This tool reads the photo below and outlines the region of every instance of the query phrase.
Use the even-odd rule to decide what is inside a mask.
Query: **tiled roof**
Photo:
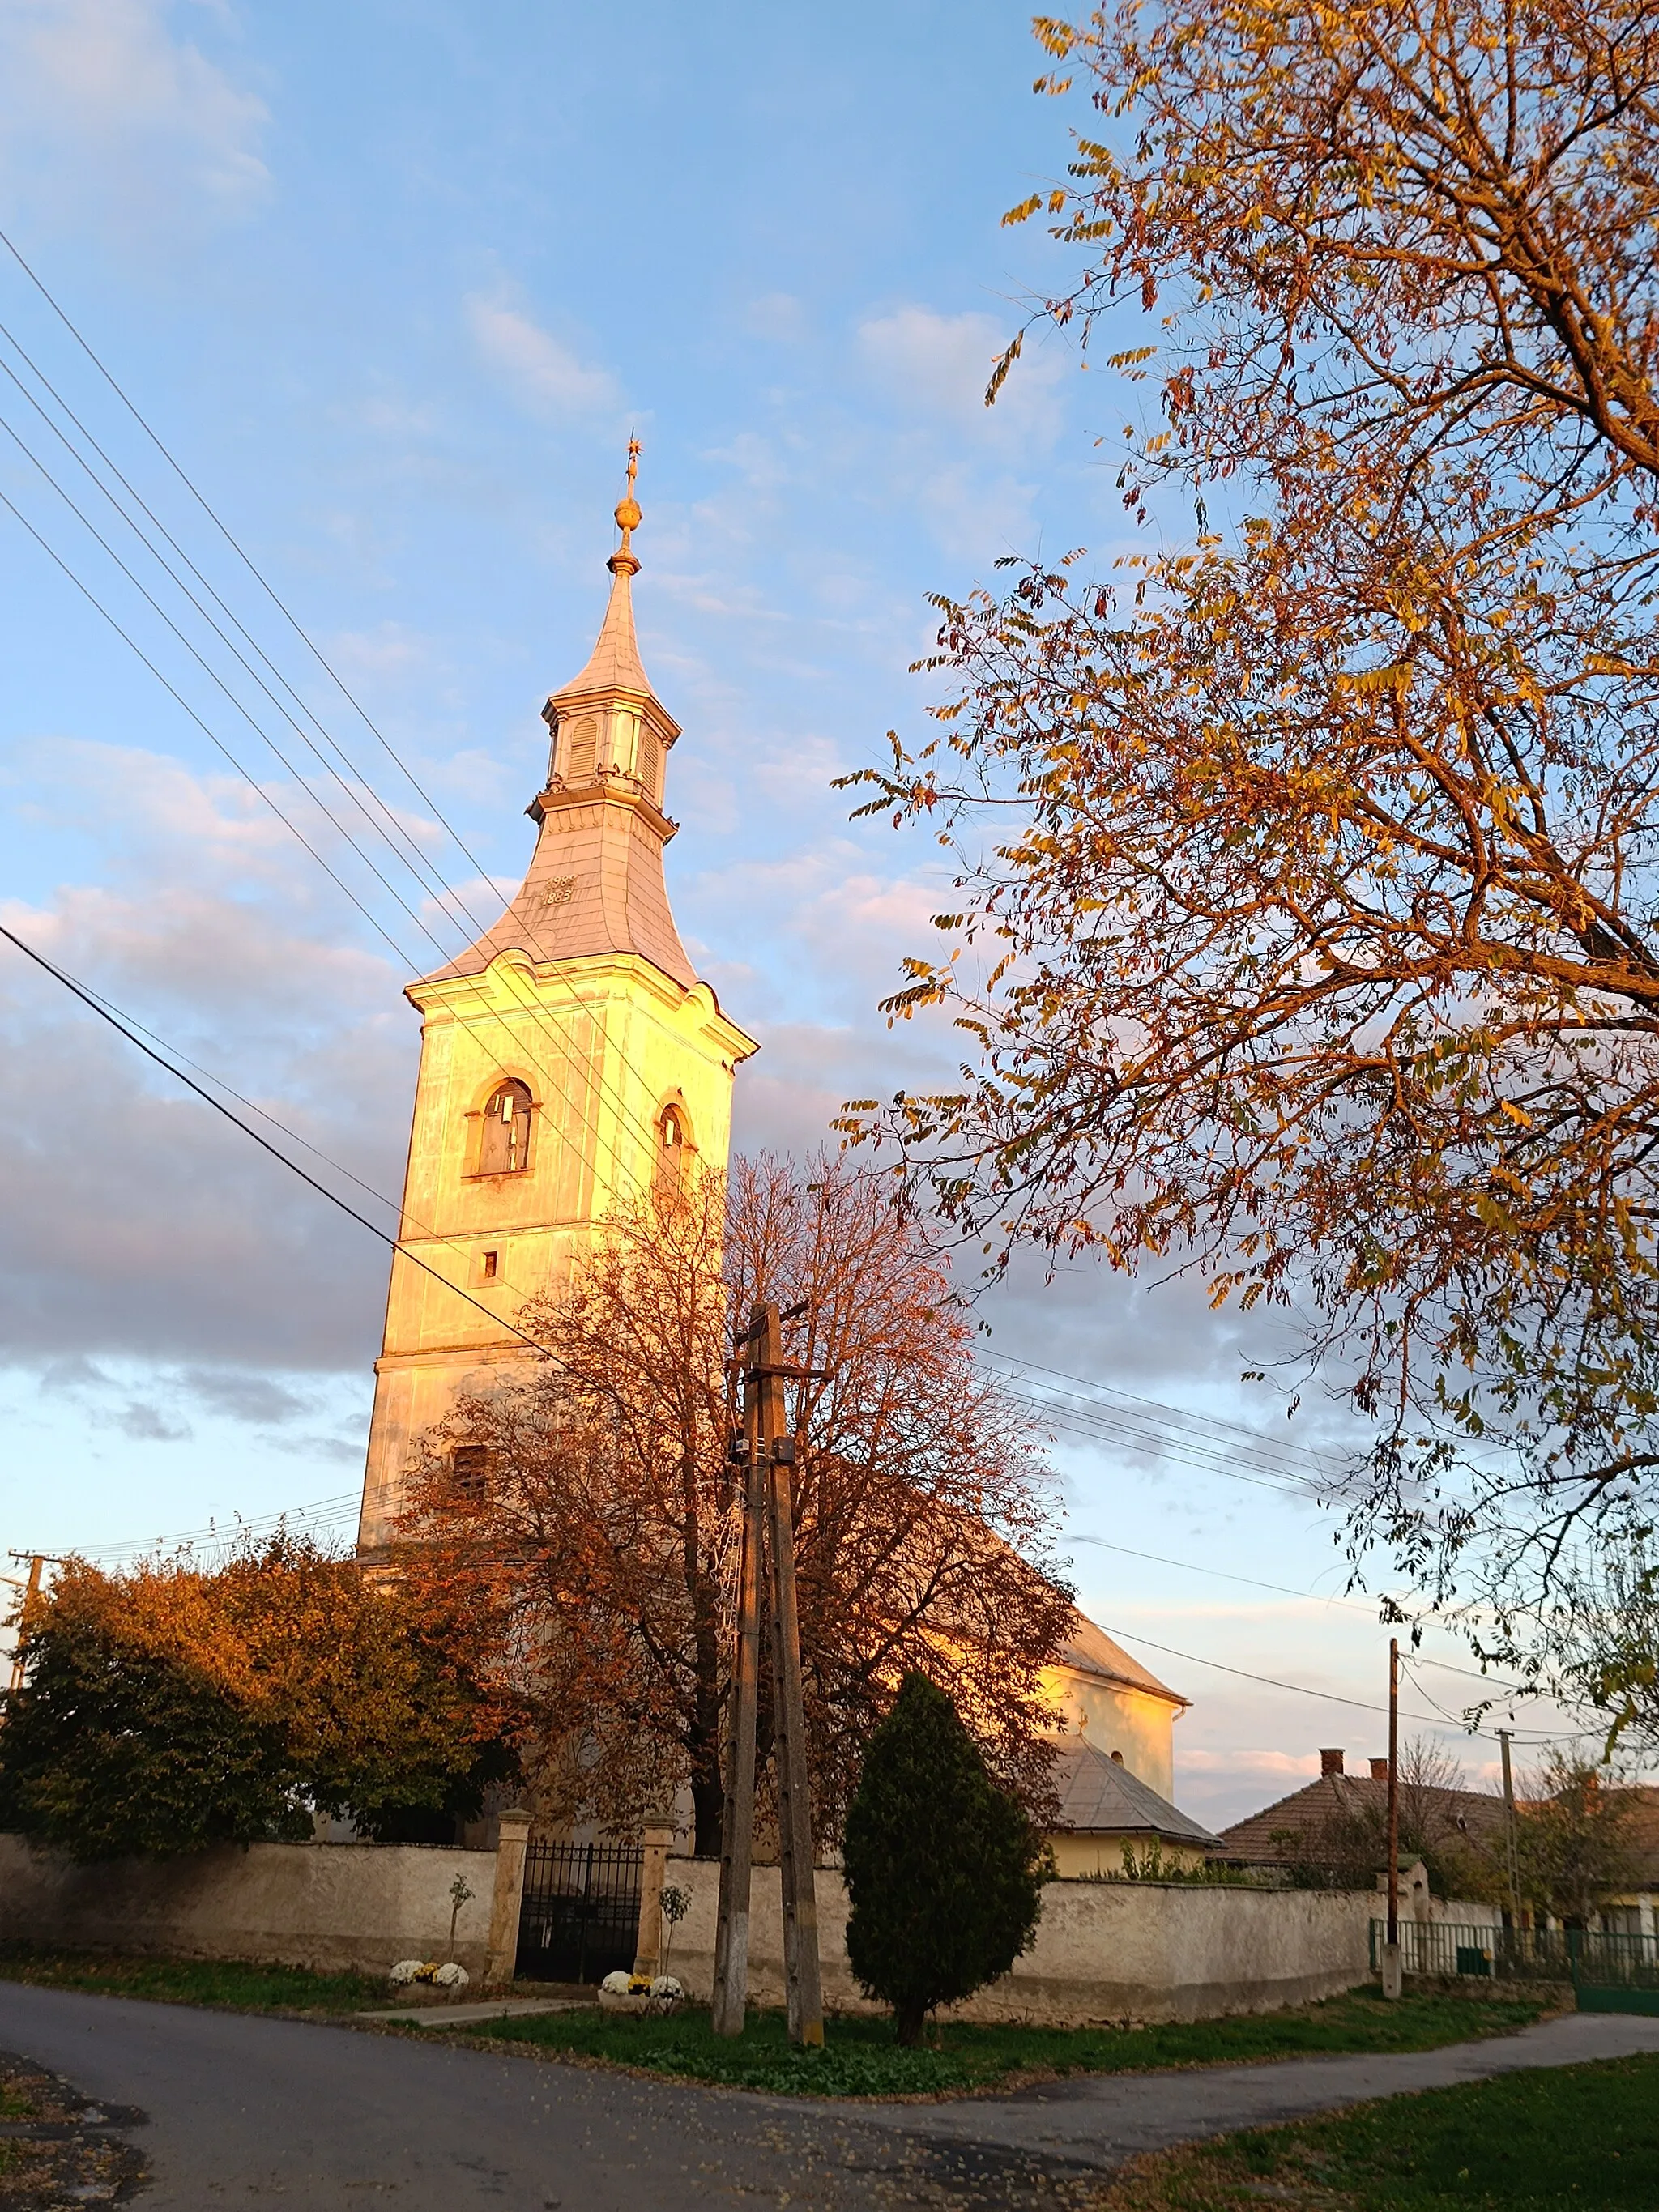
[[[1221,1832],[1220,1843],[1229,1857],[1253,1864],[1285,1865],[1297,1860],[1303,1840],[1321,1832],[1333,1818],[1363,1813],[1386,1802],[1387,1779],[1342,1774],[1323,1776]],[[1459,1829],[1475,1838],[1501,1832],[1504,1814],[1503,1798],[1491,1794],[1456,1790],[1434,1790],[1435,1809],[1449,1827]],[[1274,1840],[1286,1831],[1293,1840]]]
[[[1218,1846],[1218,1839],[1117,1762],[1081,1738],[1067,1738],[1061,1749],[1054,1776],[1061,1805],[1056,1828],[1066,1831],[1154,1836],[1209,1849]]]

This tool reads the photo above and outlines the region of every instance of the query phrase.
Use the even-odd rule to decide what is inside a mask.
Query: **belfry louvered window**
[[[520,1081],[508,1081],[497,1087],[484,1107],[477,1172],[485,1175],[523,1172],[529,1165],[532,1098],[528,1088]]]
[[[655,733],[641,725],[639,736],[638,776],[645,793],[655,802],[660,799],[660,750]]]
[[[599,732],[598,719],[592,715],[581,716],[574,724],[568,738],[564,775],[567,784],[580,784],[592,781],[595,771]]]

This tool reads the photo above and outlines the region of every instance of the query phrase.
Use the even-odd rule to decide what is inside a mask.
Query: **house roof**
[[[1067,1738],[1060,1748],[1054,1777],[1061,1807],[1055,1827],[1062,1831],[1152,1836],[1208,1849],[1218,1847],[1220,1840],[1117,1762],[1082,1738]]]
[[[1057,1663],[1116,1684],[1139,1688],[1184,1709],[1192,1701],[1169,1687],[1119,1645],[1114,1639],[1079,1612],[1074,1615],[1072,1638],[1058,1656]]]
[[[1299,1858],[1309,1839],[1318,1835],[1333,1818],[1363,1813],[1386,1804],[1387,1778],[1328,1773],[1221,1832],[1220,1843],[1228,1857],[1253,1864],[1287,1865]],[[1427,1791],[1445,1826],[1477,1839],[1501,1832],[1504,1814],[1502,1797],[1481,1792],[1437,1788]]]

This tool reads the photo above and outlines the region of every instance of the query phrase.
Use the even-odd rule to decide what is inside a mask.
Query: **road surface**
[[[136,2212],[190,2212],[289,2204],[309,2212],[672,2212],[774,2206],[805,2212],[884,2212],[884,2207],[1059,2207],[1093,2192],[1104,2175],[1133,2153],[1387,2094],[1528,2067],[1659,2050],[1659,2020],[1576,2014],[1522,2033],[1420,2054],[1338,2057],[1146,2075],[1089,2077],[1009,2096],[921,2105],[820,2103],[708,2089],[403,2037],[0,1983],[0,2048],[32,2057],[102,2104],[140,2108],[147,2118],[131,2131],[149,2174]]]

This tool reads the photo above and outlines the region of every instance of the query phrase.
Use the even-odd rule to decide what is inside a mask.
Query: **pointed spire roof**
[[[635,494],[640,444],[636,438],[629,438],[627,491],[615,509],[615,520],[622,533],[622,544],[607,560],[613,581],[601,629],[588,662],[574,678],[550,695],[550,703],[595,693],[623,693],[655,697],[639,655],[631,599],[631,580],[641,565],[631,548],[631,536],[643,518]]]

